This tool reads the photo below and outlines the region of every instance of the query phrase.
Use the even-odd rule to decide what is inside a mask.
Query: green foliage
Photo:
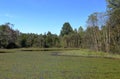
[[[94,13],[89,16],[88,15],[88,19],[87,22],[89,27],[94,27],[99,25],[97,25],[98,19],[97,17],[98,13],[96,12]]]
[[[110,42],[110,51],[116,53],[120,52],[120,48],[119,50],[120,46],[120,0],[107,0],[108,6],[109,19],[107,25],[108,28],[109,26],[109,30],[110,36],[109,34],[110,39],[109,44]]]
[[[46,48],[54,47],[58,47],[61,45],[59,44],[60,40],[59,38],[56,34],[52,34],[51,32],[47,32],[49,33],[42,35],[41,33],[40,35],[31,33],[25,34],[21,33],[19,37],[20,40],[19,41],[21,47],[33,47]]]
[[[61,36],[69,35],[73,33],[73,30],[71,26],[67,21],[65,24],[64,22],[60,35]]]
[[[18,31],[16,31],[11,28],[12,24],[8,23],[7,23],[3,25],[0,25],[0,48],[6,48],[7,46],[8,45],[10,44],[8,43],[16,43],[16,41],[18,37]]]
[[[120,0],[106,0],[107,4],[107,6],[109,9],[108,8],[109,12],[112,12],[118,9],[120,9]]]

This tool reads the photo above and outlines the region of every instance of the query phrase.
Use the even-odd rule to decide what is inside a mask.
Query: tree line
[[[11,28],[13,25],[9,23],[8,23],[1,25],[0,26],[0,48],[14,48],[31,47],[48,48],[56,47],[61,48],[84,48],[91,49],[97,51],[101,51],[115,53],[119,53],[120,55],[120,1],[118,0],[106,0],[107,4],[107,11],[105,12],[95,12],[89,15],[88,17],[87,24],[87,28],[84,30],[81,25],[78,29],[73,29],[69,22],[65,22],[62,27],[60,33],[60,35],[52,34],[52,33],[48,31],[47,33],[43,34],[26,33],[22,33],[18,31],[20,30],[15,30]]]

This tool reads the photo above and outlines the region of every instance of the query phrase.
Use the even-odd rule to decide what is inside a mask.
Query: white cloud
[[[0,17],[12,18],[14,18],[16,17],[11,14],[7,13],[5,14],[0,14]]]
[[[14,16],[10,14],[5,14],[4,16],[8,18],[14,18]]]

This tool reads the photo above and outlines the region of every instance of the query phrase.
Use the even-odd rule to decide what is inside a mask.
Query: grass
[[[75,50],[67,51],[59,53],[59,55],[68,56],[75,56],[88,57],[100,57],[107,58],[120,59],[120,55],[116,54],[109,53],[103,52],[97,52],[87,49],[81,49],[79,50]]]
[[[120,79],[120,60],[118,59],[110,59],[102,57],[88,57],[89,56],[97,55],[93,52],[88,50],[80,50],[56,51],[58,50],[52,51],[20,51],[21,49],[18,50],[10,50],[15,52],[13,53],[0,53],[0,79]],[[99,53],[99,56],[103,56],[105,55],[100,53],[102,52],[96,52]],[[53,55],[53,53],[57,53],[59,55]],[[90,53],[92,53],[93,54],[88,54]],[[86,57],[83,56],[88,56]]]
[[[0,49],[0,53],[13,53],[17,50],[14,49],[10,50],[6,49]]]
[[[18,50],[25,51],[61,51],[74,50],[81,50],[78,48],[22,48]]]

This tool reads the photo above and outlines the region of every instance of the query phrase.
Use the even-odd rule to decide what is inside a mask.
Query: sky
[[[85,30],[86,26],[86,22],[88,18],[89,15],[95,12],[105,12],[106,10],[106,1],[104,0],[0,0],[0,24],[4,24],[8,22],[9,22],[12,24],[14,24],[13,29],[17,29],[21,32],[25,33],[29,33],[44,34],[46,31],[46,33],[49,31],[53,33],[54,34],[59,34],[62,27],[65,22],[69,22],[74,30],[76,28],[78,29],[81,25]]]

